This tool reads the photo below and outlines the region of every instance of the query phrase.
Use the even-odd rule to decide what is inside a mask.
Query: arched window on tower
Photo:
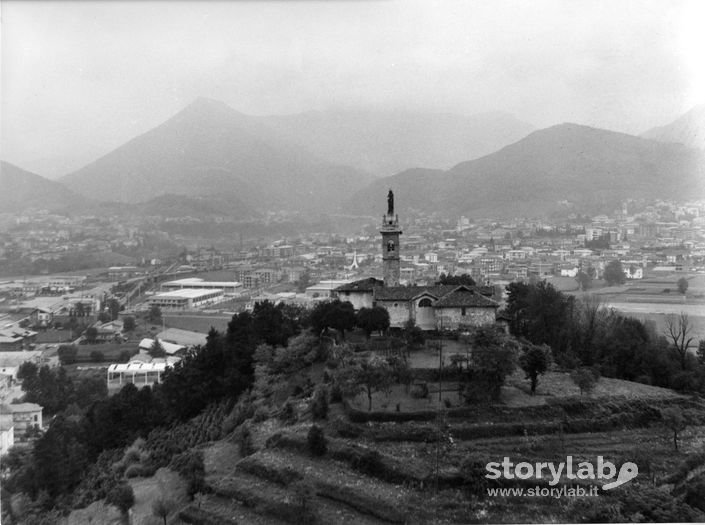
[[[430,298],[424,298],[418,303],[418,307],[422,308],[427,307],[432,307],[432,302]]]
[[[393,252],[395,249],[395,245],[394,241],[388,241],[387,246],[387,251],[389,252]]]

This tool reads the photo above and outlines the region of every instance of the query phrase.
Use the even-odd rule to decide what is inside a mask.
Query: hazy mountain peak
[[[360,203],[377,202],[387,187],[393,187],[398,198],[400,217],[421,209],[427,213],[437,212],[449,216],[491,217],[514,216],[547,216],[558,210],[586,212],[611,211],[625,198],[664,198],[688,196],[695,198],[705,195],[705,155],[698,151],[674,144],[665,144],[617,132],[571,123],[564,123],[536,131],[514,143],[484,157],[460,163],[448,171],[426,170],[406,171],[378,181],[350,199],[350,209]],[[365,211],[374,212],[369,205]]]
[[[96,199],[126,202],[142,202],[164,194],[195,196],[217,194],[233,195],[260,211],[296,210],[301,211],[332,211],[341,200],[342,196],[358,189],[370,180],[369,176],[353,169],[323,161],[301,147],[288,142],[254,118],[241,114],[222,102],[200,97],[164,123],[123,145],[80,170],[65,176],[62,180],[76,191]]]
[[[694,107],[684,114],[672,122],[663,126],[656,127],[644,132],[641,136],[645,138],[662,142],[670,142],[679,143],[689,147],[701,149],[705,149],[705,103]]]

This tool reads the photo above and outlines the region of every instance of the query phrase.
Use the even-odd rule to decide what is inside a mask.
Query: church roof
[[[389,301],[393,300],[400,301],[408,301],[425,294],[432,295],[435,299],[439,298],[443,294],[434,293],[434,288],[439,288],[431,286],[429,287],[415,286],[401,286],[397,287],[389,287],[379,288],[375,290],[375,300]]]
[[[382,287],[384,285],[383,281],[379,280],[375,278],[367,278],[364,279],[345,284],[335,289],[336,292],[372,292],[376,288]]]
[[[494,301],[473,291],[465,289],[458,289],[446,295],[434,304],[434,308],[461,307],[472,307],[497,308],[499,305]]]
[[[379,288],[375,290],[375,300],[393,300],[408,301],[423,295],[430,295],[437,299],[439,299],[458,289],[463,289],[471,292],[474,288],[463,285],[436,285],[434,286],[409,286],[389,287]]]

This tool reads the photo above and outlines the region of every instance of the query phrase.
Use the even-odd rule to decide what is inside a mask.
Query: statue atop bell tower
[[[387,196],[387,214],[383,216],[382,227],[380,231],[382,238],[383,272],[384,285],[388,287],[400,286],[400,276],[399,237],[402,233],[399,227],[398,216],[394,212],[394,195],[392,190],[390,189]]]

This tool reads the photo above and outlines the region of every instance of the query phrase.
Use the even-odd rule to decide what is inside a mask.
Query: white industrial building
[[[196,288],[198,289],[179,289],[157,294],[151,297],[149,301],[150,306],[156,305],[165,310],[190,310],[199,308],[222,301],[224,296],[224,292],[222,288],[210,289]]]
[[[107,376],[107,385],[109,389],[117,387],[119,388],[128,383],[132,383],[139,387],[161,382],[164,373],[167,367],[172,365],[165,360],[160,359],[150,362],[146,362],[137,360],[126,363],[112,364],[108,367]]]
[[[219,289],[223,290],[224,295],[236,295],[242,291],[242,283],[235,281],[208,281],[198,278],[185,278],[183,279],[165,282],[161,286],[162,291],[168,291],[188,289],[207,289],[212,290]]]

